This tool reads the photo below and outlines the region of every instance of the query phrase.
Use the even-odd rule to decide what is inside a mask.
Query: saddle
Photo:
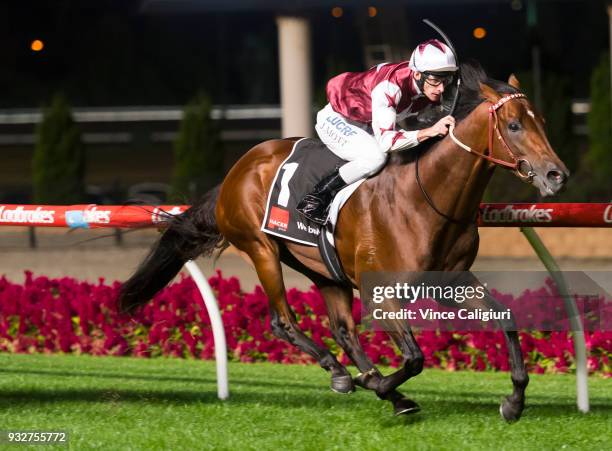
[[[319,139],[303,138],[295,143],[289,156],[280,164],[269,191],[264,218],[261,228],[262,232],[305,245],[318,247],[328,270],[335,280],[345,284],[349,284],[335,251],[333,234],[339,211],[349,197],[364,180],[358,181],[346,187],[337,194],[330,207],[330,216],[326,225],[322,226],[309,220],[296,211],[295,207],[304,196],[311,191],[322,175],[328,173],[347,162],[334,154]]]

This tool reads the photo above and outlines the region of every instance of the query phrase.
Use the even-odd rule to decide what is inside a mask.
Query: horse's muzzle
[[[564,167],[560,167],[550,163],[545,170],[535,170],[536,175],[533,180],[533,184],[539,189],[542,196],[544,197],[556,195],[565,187],[565,184],[569,176],[569,171]]]

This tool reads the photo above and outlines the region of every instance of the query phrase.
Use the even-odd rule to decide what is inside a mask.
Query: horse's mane
[[[457,107],[454,116],[459,121],[463,119],[485,100],[481,96],[479,82],[487,85],[497,92],[503,94],[510,94],[519,92],[517,89],[507,83],[490,78],[477,60],[469,60],[460,65],[460,75],[462,83],[460,87]]]
[[[454,114],[455,119],[459,122],[464,119],[479,105],[485,100],[481,95],[480,83],[486,84],[498,93],[509,94],[519,92],[517,89],[504,82],[490,78],[477,60],[469,60],[460,64],[460,72],[461,82],[458,101]],[[406,128],[412,130],[416,130],[430,127],[441,118],[448,114],[450,107],[455,95],[456,89],[449,89],[441,105],[431,105],[419,113],[416,118],[409,122]],[[425,152],[440,141],[440,139],[429,139],[414,149],[410,149],[406,152],[391,152],[390,164],[404,164],[414,161],[415,156]]]

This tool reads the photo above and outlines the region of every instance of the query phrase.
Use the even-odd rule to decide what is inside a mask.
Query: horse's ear
[[[497,102],[501,97],[494,89],[487,85],[483,83],[479,83],[481,92],[485,98],[493,103]]]
[[[508,82],[509,85],[519,90],[520,90],[520,83],[516,76],[513,74],[512,73],[509,77]]]

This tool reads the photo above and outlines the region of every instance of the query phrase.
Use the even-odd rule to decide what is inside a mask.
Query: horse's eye
[[[517,121],[513,121],[508,124],[508,127],[510,131],[515,132],[519,131],[521,128],[521,124]]]

